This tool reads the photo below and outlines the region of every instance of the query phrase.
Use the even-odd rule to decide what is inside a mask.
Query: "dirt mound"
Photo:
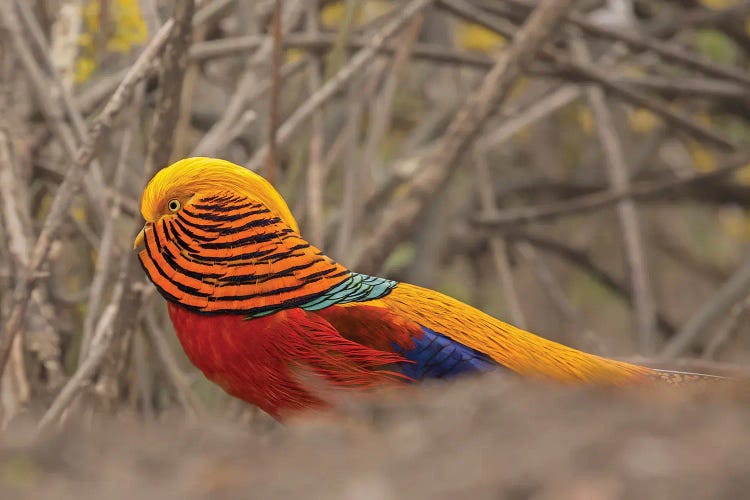
[[[340,416],[312,418],[282,426],[262,421],[247,426],[208,420],[196,424],[173,420],[145,423],[127,419],[109,422],[94,429],[71,428],[32,442],[22,424],[10,431],[0,449],[0,489],[16,498],[301,498],[529,498],[540,499],[679,498],[741,498],[750,490],[750,438],[746,429],[750,418],[747,394],[716,387],[686,391],[656,390],[612,393],[583,388],[549,387],[492,377],[426,387],[374,401],[345,404]]]

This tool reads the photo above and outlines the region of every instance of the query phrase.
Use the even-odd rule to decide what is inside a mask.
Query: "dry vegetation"
[[[726,0],[506,0],[303,1],[3,0],[0,4],[0,374],[0,424],[8,429],[0,445],[0,488],[22,495],[143,494],[163,475],[160,493],[203,495],[256,491],[260,497],[306,493],[323,498],[381,498],[482,493],[518,498],[718,497],[747,492],[746,396],[724,393],[716,397],[603,394],[526,386],[490,378],[410,393],[410,397],[351,406],[346,418],[282,429],[211,386],[186,362],[165,315],[163,301],[147,282],[130,248],[141,222],[138,195],[151,174],[172,160],[196,154],[223,157],[258,170],[274,182],[290,204],[307,238],[347,266],[435,288],[545,336],[597,353],[743,376],[750,348],[750,260],[746,255],[750,236],[750,2]],[[303,472],[288,482],[281,470]],[[131,490],[121,484],[138,476]]]

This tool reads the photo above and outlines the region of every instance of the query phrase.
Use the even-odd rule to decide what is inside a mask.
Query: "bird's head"
[[[351,274],[347,269],[331,260],[300,236],[296,223],[283,199],[265,179],[247,169],[223,160],[208,158],[190,158],[179,161],[157,173],[144,190],[141,210],[147,222],[135,242],[139,260],[147,275],[164,297],[173,305],[204,313],[259,315],[306,303],[316,293],[339,284]]]
[[[142,193],[141,212],[146,221],[146,226],[153,224],[163,218],[174,216],[181,208],[189,205],[193,199],[214,195],[219,196],[229,194],[246,198],[262,204],[294,230],[298,232],[298,226],[285,201],[269,182],[259,175],[243,167],[222,159],[203,157],[194,157],[178,161],[158,172],[150,181]],[[142,230],[136,238],[134,247],[138,247],[142,243],[144,234]]]

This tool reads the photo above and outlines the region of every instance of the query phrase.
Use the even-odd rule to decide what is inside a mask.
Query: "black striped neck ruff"
[[[194,196],[175,213],[164,216],[147,226],[144,235],[144,248],[139,254],[140,261],[150,279],[165,298],[193,310],[206,313],[238,313],[255,316],[280,309],[297,307],[314,299],[348,279],[352,273],[308,243],[298,233],[261,203],[228,192]]]

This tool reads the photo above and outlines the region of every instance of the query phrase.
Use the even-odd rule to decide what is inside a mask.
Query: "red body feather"
[[[168,311],[180,341],[189,359],[210,379],[232,395],[256,405],[276,418],[280,418],[296,410],[322,407],[326,404],[306,386],[303,379],[306,373],[320,377],[322,385],[335,389],[360,391],[366,389],[400,385],[407,378],[390,369],[389,365],[405,361],[401,355],[359,343],[371,341],[386,349],[385,339],[392,338],[393,330],[374,307],[363,311],[364,316],[357,321],[353,308],[345,308],[349,314],[336,313],[335,308],[329,308],[325,315],[345,328],[347,322],[373,321],[374,329],[348,328],[357,331],[357,341],[344,338],[323,315],[298,309],[290,309],[259,318],[246,319],[239,315],[228,314],[208,315],[191,311],[177,304],[168,303]],[[408,346],[411,341],[404,332],[395,342],[402,342]]]

